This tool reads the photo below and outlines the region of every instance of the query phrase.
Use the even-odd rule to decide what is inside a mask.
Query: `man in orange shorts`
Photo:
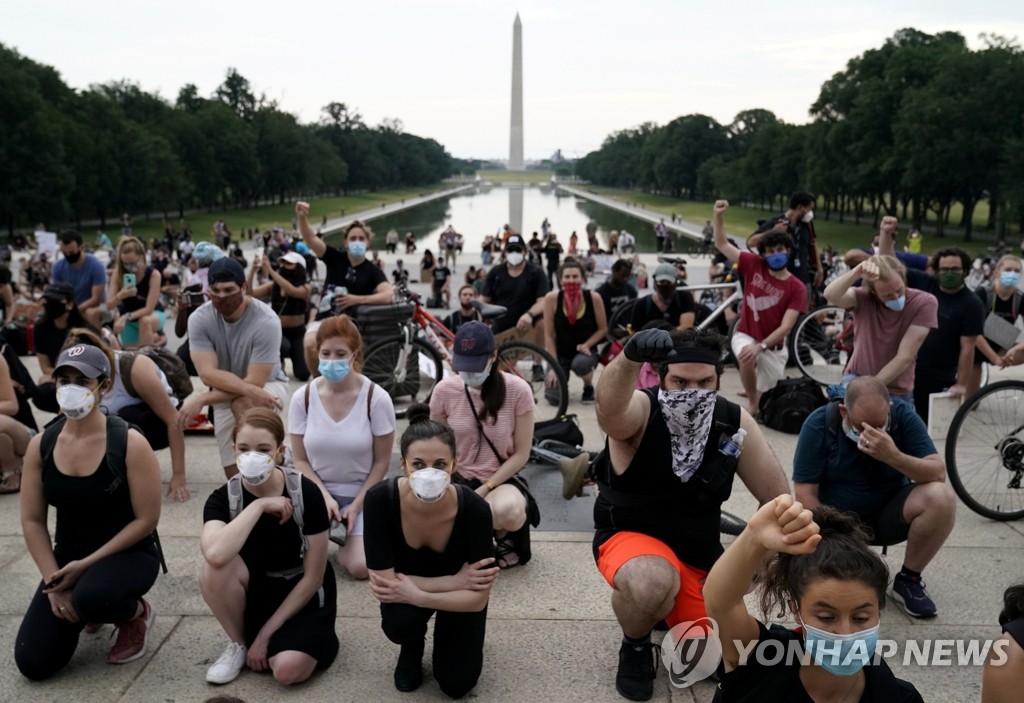
[[[594,508],[595,524],[594,552],[599,570],[612,587],[612,606],[623,632],[616,682],[617,691],[628,700],[651,699],[657,666],[650,633],[661,619],[670,626],[706,617],[702,588],[705,576],[723,551],[719,538],[721,504],[729,497],[736,474],[762,504],[790,489],[781,467],[753,418],[739,406],[718,395],[722,363],[722,338],[714,332],[690,329],[683,332],[652,329],[636,333],[602,375],[595,391],[598,422],[608,436],[604,460],[597,462],[596,477],[601,488]],[[659,368],[660,386],[641,391],[634,389],[642,363],[650,362]]]

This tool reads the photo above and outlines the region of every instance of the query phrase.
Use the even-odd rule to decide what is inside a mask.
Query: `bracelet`
[[[494,484],[489,480],[483,481],[483,485],[488,488],[489,491],[493,491],[495,488]]]

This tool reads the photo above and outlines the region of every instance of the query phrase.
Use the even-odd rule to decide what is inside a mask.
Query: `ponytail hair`
[[[411,444],[417,441],[439,438],[449,446],[453,457],[457,454],[455,435],[453,430],[447,424],[430,418],[430,409],[427,404],[417,403],[409,406],[406,416],[410,424],[400,439],[400,450],[402,458],[404,459]]]
[[[809,584],[814,581],[825,579],[862,582],[876,592],[880,610],[885,604],[885,594],[889,576],[888,568],[879,555],[870,548],[866,531],[856,516],[822,505],[813,510],[814,521],[819,525],[822,539],[813,553],[796,555],[774,554],[767,563],[759,597],[760,608],[766,618],[772,618],[772,612],[778,610],[778,617],[784,617],[787,604],[791,601],[799,604]]]

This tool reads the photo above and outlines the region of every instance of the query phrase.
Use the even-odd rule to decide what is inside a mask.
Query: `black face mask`
[[[66,253],[64,256],[67,261],[71,264],[77,263],[80,258],[83,252],[79,251],[74,253]]]
[[[50,300],[46,300],[44,303],[44,311],[47,318],[52,320],[60,317],[68,311],[65,303],[60,301]]]

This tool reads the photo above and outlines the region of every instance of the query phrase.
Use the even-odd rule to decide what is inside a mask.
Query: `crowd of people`
[[[876,246],[827,284],[813,229],[814,195],[797,192],[786,211],[761,223],[743,249],[725,236],[726,201],[716,201],[708,227],[719,265],[742,279],[743,297],[730,343],[747,403],[737,404],[720,394],[726,339],[697,325],[701,307],[671,263],[656,266],[645,297],[646,269],[626,256],[608,262],[607,280],[589,289],[598,255],[633,253],[633,234],[611,231],[605,250],[589,224],[586,253],[573,232],[565,250],[547,219],[529,240],[507,227],[485,242],[481,260],[449,300],[465,238],[449,226],[423,260],[434,304],[451,309],[452,374],[436,385],[428,403],[413,405],[399,440],[400,472],[388,477],[398,426],[391,396],[363,372],[364,339],[359,318],[409,284],[400,260],[390,282],[372,249],[373,229],[358,219],[345,227],[337,247],[314,232],[308,202],[296,203],[294,232],[267,231],[254,260],[233,251],[231,229],[218,221],[211,244],[169,232],[153,247],[124,231],[105,266],[72,230],[59,234],[60,257],[42,288],[42,312],[32,334],[41,376],[25,376],[17,356],[0,356],[0,493],[21,492],[22,532],[41,577],[15,640],[15,665],[29,680],[49,679],[69,663],[81,634],[113,623],[118,633],[107,662],[120,665],[143,657],[156,608],[148,597],[163,560],[157,530],[163,489],[155,451],[169,449],[172,475],[165,492],[174,501],[190,500],[184,430],[211,422],[226,482],[205,499],[199,588],[227,643],[205,674],[209,684],[227,684],[248,668],[291,686],[332,665],[339,652],[336,567],[367,586],[379,603],[383,636],[399,646],[392,682],[400,692],[421,687],[427,625],[434,618],[433,675],[443,693],[459,699],[474,689],[483,669],[488,600],[500,571],[528,565],[540,507],[521,471],[531,459],[537,402],[529,380],[553,387],[555,373],[536,362],[527,381],[499,366],[496,349],[506,338],[531,339],[583,384],[581,403],[593,404],[605,445],[588,470],[595,484],[593,555],[622,633],[614,686],[629,701],[652,698],[658,658],[651,632],[711,617],[717,622],[724,655],[707,673],[718,680],[722,700],[922,700],[914,687],[872,657],[887,596],[913,618],[932,618],[939,612],[921,577],[955,527],[956,499],[927,428],[929,395],[941,390],[960,396],[979,386],[979,364],[1024,363],[1024,344],[1003,348],[982,334],[987,314],[1020,325],[1021,259],[1006,255],[995,264],[992,283],[973,293],[963,282],[972,260],[959,248],[941,248],[920,271],[895,252],[896,218],[883,217]],[[787,337],[817,296],[854,312],[856,341],[842,382],[803,423],[789,477],[759,424],[760,398],[786,376]],[[761,506],[726,550],[720,540],[721,511],[738,478]],[[808,662],[765,667],[742,656],[758,643],[796,641],[812,655]],[[1008,590],[1000,625],[1024,657],[1024,603],[1019,588]],[[987,669],[982,700],[993,701],[1024,674]],[[624,339],[609,348],[609,319],[622,306],[636,299]],[[903,563],[893,579],[873,547],[907,543]],[[29,384],[36,409],[59,415],[40,432],[27,404]],[[168,353],[164,326],[172,313],[182,346]],[[863,650],[839,664],[828,653],[837,642]],[[749,613],[743,595],[759,588],[762,620]],[[491,323],[483,321],[479,303],[501,305],[506,311]],[[798,623],[796,630],[769,624],[780,608]],[[51,506],[58,518],[52,539],[46,524]],[[397,254],[398,232],[391,231],[384,245]]]

